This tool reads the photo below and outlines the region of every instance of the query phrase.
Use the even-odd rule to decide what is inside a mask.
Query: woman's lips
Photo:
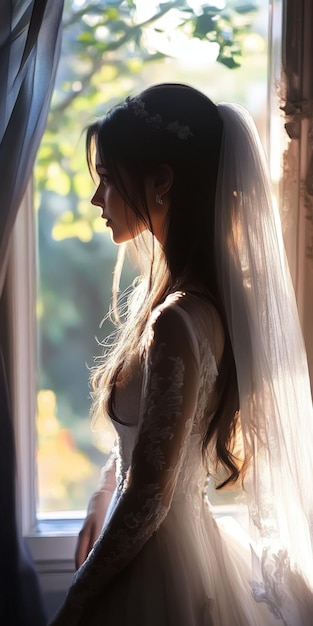
[[[103,214],[101,216],[102,220],[103,218],[106,222],[106,224],[107,226],[111,224],[111,222],[110,218],[109,218]]]

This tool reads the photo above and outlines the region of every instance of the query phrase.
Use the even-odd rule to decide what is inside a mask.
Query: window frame
[[[36,517],[36,426],[35,422],[36,408],[36,318],[35,314],[36,298],[36,246],[33,205],[33,189],[31,181],[23,198],[12,234],[8,274],[9,332],[11,351],[11,379],[15,436],[17,475],[17,506],[21,533],[26,540],[40,577],[43,591],[61,591],[69,586],[75,569],[74,560],[75,543],[83,516],[76,519],[39,521]]]
[[[12,236],[8,278],[9,314],[9,336],[12,358],[11,376],[17,459],[17,501],[22,534],[25,538],[36,566],[44,592],[64,591],[70,584],[75,570],[74,557],[76,539],[84,516],[83,512],[75,518],[36,520],[36,427],[35,423],[36,407],[36,323],[35,315],[36,295],[36,242],[33,203],[33,189],[30,181],[20,207]],[[244,521],[246,513],[243,505],[217,505],[212,507],[215,517],[230,515],[239,521]],[[271,89],[272,80],[277,78],[277,68],[273,67],[274,58],[269,59],[268,90],[269,95],[268,110],[270,118],[274,96]],[[275,23],[281,22],[281,2],[274,1]],[[268,136],[270,139],[271,131],[269,118]],[[269,28],[269,39],[274,35]],[[269,46],[269,55],[274,51]],[[286,35],[282,31],[282,39]]]

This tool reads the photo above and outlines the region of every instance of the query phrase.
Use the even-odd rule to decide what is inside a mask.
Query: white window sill
[[[37,528],[32,532],[26,534],[25,539],[38,573],[41,586],[43,593],[58,592],[65,592],[71,584],[75,568],[74,556],[77,537],[82,524],[83,517],[72,519],[56,519],[42,520],[38,521]]]
[[[25,538],[35,563],[46,562],[50,562],[63,561],[74,562],[74,555],[77,536],[82,524],[83,514],[76,517],[58,518],[55,516],[54,518],[38,520],[37,526],[35,530],[26,534]]]

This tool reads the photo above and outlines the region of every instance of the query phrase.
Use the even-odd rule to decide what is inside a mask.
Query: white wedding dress
[[[214,390],[223,344],[223,333],[218,315],[208,300],[192,292],[178,292],[168,297],[153,314],[144,337],[145,352],[142,365],[137,358],[129,369],[129,375],[122,381],[117,380],[111,396],[110,414],[117,433],[117,483],[101,536],[86,561],[75,576],[75,585],[69,590],[68,601],[81,611],[80,626],[269,626],[282,624],[281,619],[276,619],[265,603],[256,602],[252,593],[250,548],[230,534],[215,520],[204,496],[206,473],[202,455],[202,438],[214,409],[215,397]]]

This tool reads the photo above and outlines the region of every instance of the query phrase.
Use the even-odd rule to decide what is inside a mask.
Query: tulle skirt
[[[192,506],[182,498],[173,502],[169,513],[157,532],[153,534],[138,554],[120,574],[114,578],[81,619],[80,626],[280,626],[282,622],[274,617],[266,605],[255,601],[251,591],[251,556],[249,546],[238,539],[225,528],[225,522],[216,521],[205,503],[201,502],[198,507]]]

